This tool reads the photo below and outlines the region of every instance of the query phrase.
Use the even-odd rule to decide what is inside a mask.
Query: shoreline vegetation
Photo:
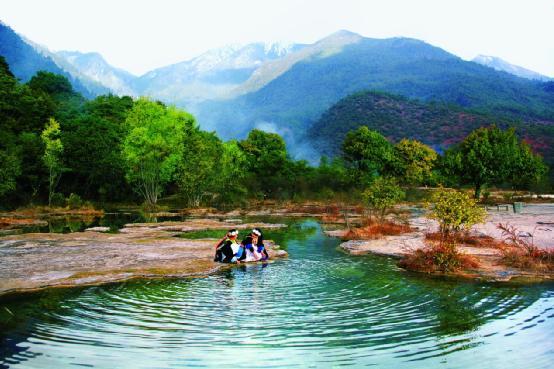
[[[44,288],[95,285],[141,278],[199,277],[216,272],[227,266],[212,262],[214,238],[186,239],[177,236],[184,233],[205,230],[247,229],[252,227],[283,228],[284,224],[262,223],[242,223],[241,218],[247,217],[293,218],[315,218],[323,225],[326,235],[343,239],[339,249],[353,255],[375,254],[399,259],[398,265],[404,269],[429,275],[498,282],[540,282],[554,279],[554,243],[548,236],[553,227],[554,204],[527,204],[524,213],[501,210],[491,210],[482,223],[450,235],[446,241],[440,231],[439,221],[431,218],[432,207],[423,208],[415,204],[404,203],[393,206],[382,216],[371,216],[365,207],[318,202],[282,203],[269,201],[251,208],[222,211],[211,208],[186,209],[157,213],[162,216],[183,216],[188,220],[125,224],[117,233],[104,233],[110,229],[92,228],[82,232],[66,233],[27,233],[0,237],[0,246],[3,250],[0,272],[0,295],[39,290]],[[272,258],[287,257],[286,252],[270,241],[268,249]],[[20,210],[17,214],[45,216],[47,208]],[[52,214],[72,213],[68,208],[54,208]],[[92,209],[86,209],[80,215],[86,216]],[[79,214],[79,209],[74,209],[73,215]],[[102,217],[102,212],[92,212]],[[445,190],[435,189],[439,194]]]

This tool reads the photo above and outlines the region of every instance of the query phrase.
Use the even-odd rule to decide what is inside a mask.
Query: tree
[[[221,168],[221,162],[223,151],[222,143],[214,133],[202,131],[195,129],[189,132],[184,139],[184,147],[178,173],[178,183],[181,193],[185,195],[188,200],[189,206],[198,207],[204,197],[211,193],[213,196],[217,189],[219,172]]]
[[[475,224],[483,222],[486,216],[486,211],[477,205],[477,201],[473,199],[466,193],[458,191],[448,190],[441,189],[433,195],[431,209],[430,218],[438,221],[441,233],[444,239],[450,234],[470,229]]]
[[[16,178],[20,175],[21,171],[20,162],[18,157],[15,153],[8,150],[0,150],[0,197],[7,193],[16,189]]]
[[[282,137],[275,133],[269,133],[254,128],[249,134],[247,138],[239,143],[240,148],[246,155],[248,165],[247,169],[251,176],[248,181],[253,191],[261,191],[266,196],[272,197],[277,193],[288,180],[285,176],[285,171],[288,160],[285,142]]]
[[[405,194],[397,184],[395,179],[382,177],[377,177],[372,183],[361,195],[371,211],[377,210],[381,219],[383,219],[387,210],[395,204],[402,200],[405,196]]]
[[[53,195],[62,173],[64,169],[62,161],[63,151],[63,145],[59,135],[61,135],[59,123],[51,117],[41,135],[42,140],[45,146],[45,149],[43,157],[43,161],[48,170],[48,183],[49,185],[48,200],[49,207],[51,204]]]
[[[384,137],[376,131],[368,129],[366,126],[360,126],[357,130],[348,132],[346,135],[342,148],[345,161],[352,166],[357,180],[363,179],[361,182],[366,182],[380,175],[387,174],[392,170],[395,159],[395,153],[392,144]]]
[[[523,182],[532,182],[546,173],[546,167],[542,162],[542,158],[532,153],[528,145],[517,138],[514,129],[502,130],[494,126],[479,128],[469,134],[458,146],[449,150],[444,154],[449,158],[445,162],[452,166],[446,170],[458,174],[462,181],[472,184],[475,189],[475,198],[479,200],[482,187],[489,184],[498,184],[509,181],[515,184]]]
[[[125,121],[128,131],[122,146],[122,155],[126,171],[126,178],[138,193],[143,196],[148,206],[155,206],[167,183],[172,180],[182,158],[184,134],[195,126],[195,120],[191,115],[172,107],[167,108],[160,103],[154,102],[142,97],[134,105]]]
[[[125,171],[121,154],[121,148],[122,142],[126,135],[125,119],[133,104],[132,98],[109,95],[99,97],[86,103],[83,113],[76,118],[62,124],[62,142],[64,146],[64,156],[66,165],[72,168],[70,175],[65,175],[60,184],[64,188],[66,193],[75,192],[87,198],[118,200],[125,199],[131,191],[125,179]]]
[[[397,169],[399,175],[406,184],[415,185],[428,182],[431,177],[433,168],[437,158],[437,153],[430,147],[416,140],[403,139],[394,146],[394,148],[398,159]]]
[[[218,172],[216,176],[217,184],[218,202],[225,204],[234,204],[246,201],[248,192],[245,183],[248,174],[246,170],[248,164],[246,154],[240,148],[237,141],[232,140],[223,144],[223,149]]]

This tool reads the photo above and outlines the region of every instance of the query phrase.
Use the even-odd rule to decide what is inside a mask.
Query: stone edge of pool
[[[209,219],[193,219],[182,222],[170,222],[131,224],[127,225],[116,234],[91,231],[64,234],[50,233],[32,233],[9,236],[0,238],[0,298],[27,292],[34,292],[51,288],[62,288],[88,286],[118,283],[135,279],[181,278],[203,277],[233,266],[215,263],[212,259],[216,239],[185,239],[177,236],[184,232],[211,230],[225,230],[230,228],[249,229],[255,227],[266,229],[284,228],[286,224],[256,223],[237,224]],[[271,241],[266,241],[271,259],[285,258],[289,255]]]
[[[499,263],[501,256],[499,249],[480,247],[458,246],[458,249],[462,252],[477,257],[481,264],[479,268],[474,269],[448,273],[439,272],[431,273],[425,272],[409,271],[419,274],[424,274],[432,276],[461,278],[491,282],[506,282],[525,283],[546,282],[554,280],[554,274],[527,271],[515,269]],[[338,246],[339,250],[351,255],[360,256],[369,254],[392,258],[400,260],[411,252],[424,246],[424,232],[414,232],[397,236],[386,236],[382,238],[369,240],[350,240],[342,243]],[[328,236],[341,238],[345,233],[343,230],[325,231]]]

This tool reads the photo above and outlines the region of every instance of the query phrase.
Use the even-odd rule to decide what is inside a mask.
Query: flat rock
[[[49,233],[33,233],[0,237],[0,295],[12,292],[37,290],[49,287],[76,286],[94,284],[101,284],[138,278],[182,277],[207,275],[230,265],[214,263],[213,258],[216,239],[187,239],[176,237],[174,232],[148,224],[143,226],[129,227],[133,232],[113,234],[97,232],[82,232],[65,234]],[[278,249],[272,241],[265,241],[270,258],[280,258],[288,256],[286,251]],[[265,229],[274,225],[264,224]],[[225,228],[229,228],[229,224],[225,222]]]
[[[110,227],[98,226],[96,227],[91,227],[84,230],[87,232],[108,232],[110,231]]]
[[[398,236],[386,236],[380,239],[366,240],[352,240],[339,244],[341,249],[349,253],[354,255],[375,254],[400,258],[412,251],[416,249],[424,246],[424,238],[423,234],[417,233],[410,233]]]

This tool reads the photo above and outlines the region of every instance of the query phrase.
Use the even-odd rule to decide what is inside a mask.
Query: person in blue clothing
[[[241,243],[241,247],[243,247],[244,251],[238,261],[243,261],[247,262],[252,261],[267,260],[269,256],[266,249],[264,244],[264,240],[262,232],[259,228],[254,228],[250,234],[246,237],[245,237]]]

